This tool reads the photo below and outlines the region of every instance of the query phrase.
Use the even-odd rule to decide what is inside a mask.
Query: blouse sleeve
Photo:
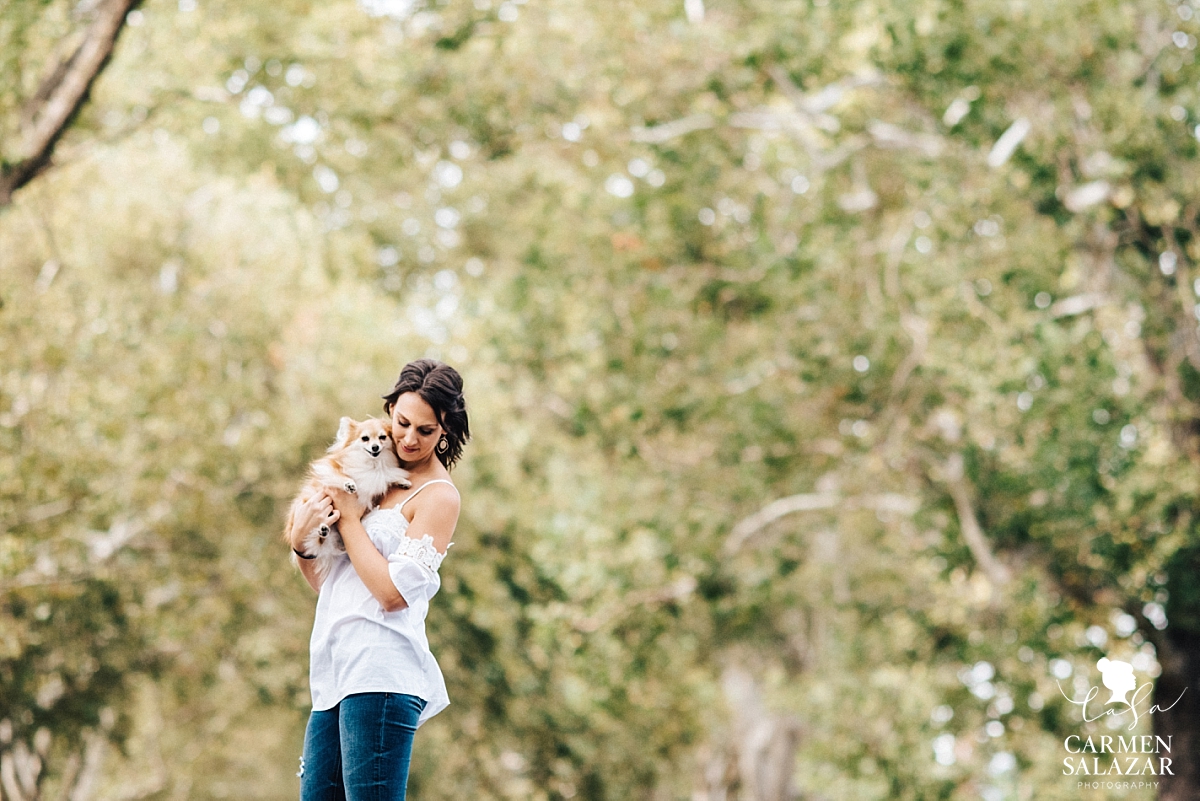
[[[440,588],[440,578],[438,570],[445,555],[435,549],[431,535],[425,535],[420,541],[401,534],[399,546],[388,557],[390,577],[397,590],[410,606],[419,601],[428,602]]]

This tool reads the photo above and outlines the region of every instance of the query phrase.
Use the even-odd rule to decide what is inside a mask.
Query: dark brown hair
[[[459,373],[449,365],[433,359],[420,359],[406,364],[391,391],[383,397],[385,414],[391,415],[392,409],[399,396],[407,392],[415,392],[433,409],[449,446],[443,451],[435,451],[439,460],[448,470],[459,458],[465,443],[470,437],[468,416],[462,391],[463,381]]]

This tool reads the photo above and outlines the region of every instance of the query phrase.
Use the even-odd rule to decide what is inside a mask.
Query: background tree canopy
[[[1197,3],[1156,0],[906,0],[847,2],[820,0],[378,0],[303,2],[0,0],[0,190],[0,403],[0,796],[6,799],[290,798],[307,708],[307,639],[315,600],[277,539],[287,502],[343,414],[372,415],[404,362],[429,354],[463,372],[475,435],[456,474],[465,509],[428,626],[454,703],[418,737],[410,790],[415,799],[1190,799],[1200,796],[1200,556],[1194,500],[1200,477],[1200,203]],[[1141,776],[1102,776],[1065,742],[1136,733],[1171,738]],[[1101,717],[1107,690],[1080,713],[1102,655],[1134,665],[1141,716]],[[78,82],[87,55],[100,77]]]

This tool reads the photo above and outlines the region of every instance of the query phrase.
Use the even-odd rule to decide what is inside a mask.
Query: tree
[[[326,435],[317,423],[358,405],[405,358],[430,352],[462,366],[478,434],[457,477],[469,502],[429,627],[456,704],[421,733],[413,783],[421,797],[570,798],[790,793],[842,798],[1075,797],[1062,776],[1061,739],[1087,730],[1055,683],[1068,670],[1081,680],[1104,652],[1162,672],[1159,697],[1191,681],[1190,504],[1196,469],[1183,409],[1191,388],[1189,98],[1192,32],[1167,30],[1156,6],[1094,3],[1081,29],[1075,4],[1023,8],[983,0],[966,4],[632,3],[256,6],[150,9],[80,122],[105,133],[153,111],[155,131],[139,131],[25,192],[4,220],[6,242],[22,242],[20,312],[28,354],[60,348],[35,276],[54,288],[53,249],[81,254],[71,263],[92,294],[102,289],[193,382],[179,413],[201,437],[167,447],[142,434],[109,459],[138,492],[120,506],[144,511],[179,452],[200,465],[185,508],[159,523],[169,556],[125,574],[133,586],[189,586],[202,611],[177,619],[170,605],[144,619],[143,635],[198,643],[160,667],[171,694],[141,696],[126,748],[135,753],[160,717],[165,751],[197,766],[161,781],[199,793],[273,797],[281,791],[245,766],[282,763],[299,742],[305,603],[277,557],[273,513]],[[113,432],[126,432],[129,406],[166,420],[177,414],[157,373],[90,416]],[[110,223],[71,207],[84,188],[132,210]],[[258,726],[218,713],[231,692],[276,715]],[[63,436],[68,415],[21,433],[28,453]],[[1152,723],[1183,743],[1197,717],[1184,706]],[[224,750],[170,717],[218,723],[236,745]],[[35,563],[33,543],[69,530],[24,524],[21,570]],[[193,355],[213,315],[238,334]],[[157,289],[173,283],[188,314],[167,318]],[[234,548],[215,530],[230,505],[241,511]],[[1195,794],[1184,762],[1162,797]],[[89,475],[52,459],[21,475]],[[88,502],[111,505],[121,492],[89,483]],[[761,709],[766,729],[724,708]],[[35,366],[14,362],[5,373],[33,381]],[[208,419],[193,409],[233,395]],[[95,357],[67,351],[76,372]],[[231,430],[234,450],[214,447]]]
[[[48,4],[16,1],[5,4],[6,36],[5,92],[0,102],[0,116],[18,124],[5,126],[4,142],[16,143],[0,155],[0,207],[8,205],[14,192],[29,182],[50,165],[56,145],[84,104],[95,81],[108,62],[128,16],[138,6],[138,0],[103,0],[85,11],[81,26],[68,17],[78,15],[80,8],[68,15],[64,3]],[[22,91],[29,83],[28,72],[38,67],[45,69],[45,74],[32,93],[26,96]],[[44,65],[38,51],[47,46],[42,39],[57,36],[50,50],[50,60]]]

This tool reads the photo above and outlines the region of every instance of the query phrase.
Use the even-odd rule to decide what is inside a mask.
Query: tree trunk
[[[1170,753],[1163,752],[1155,756],[1171,758],[1170,771],[1161,776],[1158,797],[1162,801],[1193,801],[1200,798],[1200,637],[1185,631],[1173,631],[1168,627],[1159,656],[1162,672],[1156,684],[1153,696],[1155,705],[1168,709],[1156,710],[1152,716],[1154,731],[1157,736],[1170,741]]]
[[[703,749],[703,765],[697,776],[698,782],[692,797],[706,801],[797,801],[801,797],[792,782],[801,730],[799,722],[788,716],[773,714],[764,705],[757,682],[749,671],[734,665],[723,670],[722,682],[732,713],[732,727],[727,743]]]
[[[27,105],[21,139],[17,152],[6,152],[0,158],[0,207],[10,204],[14,192],[31,181],[49,165],[55,146],[86,100],[94,82],[109,60],[129,12],[139,4],[140,0],[103,0],[97,8],[80,44],[66,61],[58,65],[43,81]]]

